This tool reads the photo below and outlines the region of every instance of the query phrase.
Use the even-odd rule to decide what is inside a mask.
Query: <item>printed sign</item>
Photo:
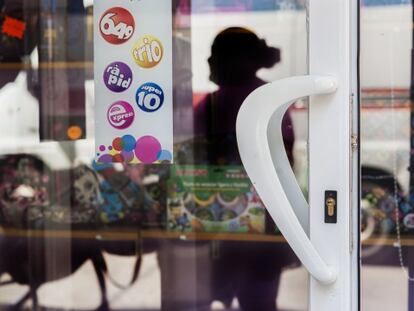
[[[168,197],[167,202],[168,220],[168,229],[174,231],[236,232],[263,233],[265,229],[265,208],[242,166],[173,166],[168,184]]]
[[[94,6],[95,40],[95,117],[96,163],[172,163],[173,136],[172,77],[172,12],[171,1],[159,0],[112,0],[110,1],[97,1]]]

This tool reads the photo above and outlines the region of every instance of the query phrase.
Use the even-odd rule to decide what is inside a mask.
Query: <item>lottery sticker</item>
[[[140,38],[133,48],[132,54],[135,61],[140,67],[145,68],[151,68],[157,66],[161,61],[163,57],[163,46],[160,40],[155,37],[150,35],[147,35],[141,38]]]
[[[173,163],[173,103],[172,16],[172,6],[171,1],[160,0],[142,1],[118,0],[110,1],[95,1],[94,10],[95,121],[95,160],[97,164],[124,163],[134,164],[143,163],[148,164]]]
[[[103,76],[104,82],[108,89],[112,91],[117,93],[122,92],[126,90],[131,86],[132,82],[132,72],[128,65],[122,62],[114,62],[109,65],[106,68]]]
[[[135,115],[134,111],[132,107],[129,103],[122,101],[120,101],[113,104],[109,107],[107,115],[108,121],[115,129],[125,129],[129,127],[133,122],[135,117]]]
[[[163,106],[164,100],[164,93],[160,86],[154,83],[146,83],[138,88],[136,95],[136,101],[138,106],[142,111],[152,113],[150,112],[155,112],[159,110]]]
[[[103,38],[108,42],[112,44],[121,44],[127,42],[132,36],[134,32],[135,28],[135,23],[134,18],[131,13],[127,10],[121,7],[112,7],[106,11],[102,16],[99,23],[99,28]]]

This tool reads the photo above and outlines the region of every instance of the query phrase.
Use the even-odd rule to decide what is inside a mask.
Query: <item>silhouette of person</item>
[[[246,97],[257,88],[267,83],[256,76],[260,68],[271,68],[281,60],[280,49],[268,46],[266,42],[251,31],[241,27],[231,27],[220,32],[214,40],[211,51],[211,56],[208,60],[211,72],[210,79],[218,86],[218,90],[206,96],[195,108],[195,121],[194,125],[196,137],[204,139],[207,143],[207,147],[196,158],[196,162],[213,165],[241,165],[236,138],[236,120],[239,109]],[[217,243],[217,255],[213,260],[212,290],[214,299],[219,300],[229,307],[234,297],[238,298],[240,306],[243,311],[275,311],[280,275],[283,267],[294,262],[294,255],[287,245],[279,244],[255,242],[234,242],[222,241]],[[293,166],[293,157],[294,133],[291,118],[289,112],[285,115],[282,125],[285,148]]]
[[[235,128],[236,120],[239,109],[246,97],[253,91],[266,83],[256,75],[258,70],[262,68],[270,68],[280,61],[281,57],[279,49],[268,46],[264,40],[258,38],[256,34],[244,28],[236,27],[231,27],[218,34],[212,45],[211,56],[208,60],[210,68],[210,80],[218,85],[219,89],[215,92],[206,96],[203,101],[196,106],[194,114],[194,126],[195,136],[205,138],[208,142],[207,159],[200,157],[195,161],[207,162],[211,164],[241,164],[237,146]],[[288,112],[283,119],[282,125],[285,148],[293,166],[293,155],[294,135],[291,117]]]

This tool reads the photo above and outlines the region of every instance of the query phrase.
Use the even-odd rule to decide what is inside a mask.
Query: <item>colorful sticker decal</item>
[[[94,7],[94,27],[95,105],[95,160],[97,164],[122,163],[173,163],[173,89],[172,77],[173,73],[172,50],[172,12],[171,1],[159,0],[144,1],[113,0],[109,1],[97,1]]]
[[[97,162],[106,164],[111,163],[142,163],[146,164],[161,163],[171,163],[172,159],[172,154],[167,150],[163,150],[160,142],[154,136],[144,136],[136,139],[131,135],[126,135],[121,137],[116,137],[109,146],[101,145],[97,154]]]
[[[134,32],[135,28],[135,23],[134,18],[129,11],[121,7],[113,7],[106,11],[102,16],[99,23],[99,28],[102,35],[104,39],[108,42],[112,44],[121,44],[127,42],[132,36]]]
[[[160,109],[164,102],[164,93],[160,86],[154,83],[146,83],[138,88],[136,95],[136,101],[139,108],[145,112],[154,112]]]
[[[135,61],[140,67],[145,68],[151,68],[157,66],[161,61],[163,57],[163,46],[160,40],[155,37],[150,35],[146,35],[138,40],[138,42],[134,45],[132,53]]]
[[[103,76],[104,82],[108,89],[114,92],[118,93],[122,92],[126,90],[130,87],[132,83],[133,75],[131,70],[128,65],[122,62],[114,62],[109,65],[106,68]]]
[[[109,107],[107,115],[109,123],[115,128],[120,130],[128,128],[133,122],[135,117],[135,114],[133,108],[129,103],[122,101],[118,101]]]

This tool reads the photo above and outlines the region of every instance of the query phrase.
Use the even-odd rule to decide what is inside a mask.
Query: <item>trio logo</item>
[[[135,117],[135,113],[133,107],[128,103],[124,101],[119,101],[112,104],[109,108],[107,112],[107,118],[109,123],[116,129],[122,130],[128,128],[133,122]]]
[[[128,65],[122,62],[114,62],[107,66],[105,70],[103,77],[104,82],[108,89],[114,92],[119,93],[124,91],[128,89],[131,85],[133,77],[132,71]]]
[[[99,25],[101,33],[104,39],[108,42],[112,44],[121,44],[127,42],[132,36],[135,30],[135,22],[134,18],[131,13],[127,10],[121,7],[113,7],[105,12],[101,17]]]
[[[133,57],[135,61],[140,67],[145,68],[150,68],[154,67],[160,63],[163,57],[164,52],[162,44],[159,39],[155,37],[150,35],[146,35],[138,40],[134,46],[132,52]]]
[[[160,86],[154,83],[150,82],[144,84],[138,88],[136,95],[136,101],[138,106],[142,111],[147,112],[155,112],[159,110],[163,106],[164,100],[164,93]]]

